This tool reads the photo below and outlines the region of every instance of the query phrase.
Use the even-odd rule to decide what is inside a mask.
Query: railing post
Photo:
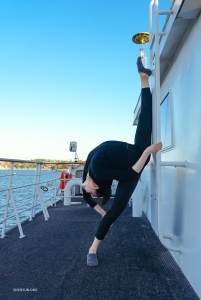
[[[18,238],[22,238],[26,236],[24,235],[23,232],[20,220],[17,209],[15,201],[13,195],[11,188],[10,191],[10,197],[12,201],[13,206],[15,214],[18,227],[20,233],[20,237]]]
[[[35,210],[36,200],[37,196],[36,191],[37,178],[38,174],[38,164],[36,164],[36,168],[34,182],[33,192],[32,205],[30,213],[30,217],[29,221],[32,221],[35,216]]]
[[[2,229],[2,233],[1,238],[4,238],[6,235],[5,236],[6,224],[8,212],[8,209],[10,197],[10,192],[12,184],[12,180],[13,174],[14,163],[12,162],[10,165],[10,174],[9,178],[8,189],[7,194],[5,207],[4,218]]]
[[[55,166],[54,179],[53,183],[54,181],[53,188],[52,203],[52,207],[53,205],[56,206],[56,196],[55,198],[56,194],[56,177],[58,165],[57,163]]]
[[[15,215],[18,227],[20,234],[20,238],[26,237],[25,236],[23,233],[23,232],[21,224],[18,213],[17,209],[13,195],[12,190],[12,179],[14,166],[14,162],[11,163],[10,174],[8,190],[7,199],[6,208],[4,216],[4,219],[2,233],[2,237],[5,237],[6,222],[7,218],[8,208],[10,197],[12,202]]]
[[[39,183],[36,188],[37,190],[38,196],[41,206],[45,219],[45,221],[47,221],[49,217],[49,212],[48,214],[47,208],[45,204],[44,198],[42,192],[40,188],[40,187]]]
[[[161,140],[161,136],[160,131],[161,131],[160,124],[160,55],[159,34],[158,13],[158,0],[155,0],[155,6],[154,4],[155,12],[155,89],[156,105],[155,110],[156,108],[156,142],[158,142]],[[158,206],[158,229],[159,239],[161,236],[161,231],[160,233],[161,223],[161,206],[162,202],[161,189],[161,152],[159,151],[155,154],[156,159],[155,164],[156,162],[156,199]]]
[[[40,181],[41,171],[42,165],[40,162],[39,167],[37,180],[37,184],[36,187],[38,196],[41,206],[41,207],[43,211],[44,216],[46,221],[48,220],[49,216],[46,205],[45,204],[44,198],[42,194],[42,192],[40,186]]]

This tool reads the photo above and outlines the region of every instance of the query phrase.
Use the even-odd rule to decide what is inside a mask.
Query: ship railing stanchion
[[[9,200],[11,199],[14,211],[14,212],[16,219],[18,228],[20,233],[20,238],[26,237],[25,236],[23,232],[20,220],[17,209],[16,205],[12,191],[12,181],[14,166],[14,162],[11,162],[10,174],[9,183],[7,198],[6,208],[4,218],[3,226],[2,237],[5,237],[6,222],[7,218],[8,210]]]
[[[54,177],[54,181],[53,179],[54,184],[53,185],[52,200],[52,207],[53,205],[56,206],[56,178],[57,174],[58,164],[55,164]]]
[[[34,181],[33,191],[32,204],[31,208],[29,221],[32,221],[35,216],[35,207],[37,199],[36,187],[38,174],[38,164],[36,164],[35,176]]]
[[[8,212],[8,209],[10,197],[10,191],[12,184],[13,171],[14,167],[14,163],[12,162],[11,161],[10,168],[10,173],[8,187],[6,201],[5,208],[4,217],[2,229],[2,233],[1,238],[4,238],[6,235],[5,236],[6,224]]]
[[[46,220],[48,220],[49,216],[49,213],[48,213],[44,198],[40,187],[40,183],[41,169],[42,165],[40,162],[39,166],[39,170],[38,174],[37,183],[36,187],[39,200],[40,201],[41,207],[42,208],[45,219]]]

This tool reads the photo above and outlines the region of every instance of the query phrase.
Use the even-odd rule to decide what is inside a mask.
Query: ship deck
[[[1,259],[0,278],[0,299],[7,300],[23,299],[60,300],[64,299],[71,300],[126,300],[133,299],[137,300],[152,299],[157,300],[190,299],[195,300],[199,298],[168,251],[160,243],[145,215],[140,218],[133,218],[131,214],[131,207],[128,206],[110,230],[105,239],[101,244],[98,253],[99,267],[87,267],[86,262],[86,256],[101,217],[84,203],[68,207],[59,202],[56,207],[49,208],[50,219],[45,221],[42,213],[38,214],[34,221],[23,223],[23,230],[26,238],[19,239],[19,233],[17,228],[7,233],[7,237],[1,240],[0,255]],[[27,289],[38,289],[33,291]],[[107,207],[112,203],[107,203]]]

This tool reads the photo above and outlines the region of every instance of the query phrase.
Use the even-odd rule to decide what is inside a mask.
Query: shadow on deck
[[[66,207],[59,203],[56,208],[49,208],[50,220],[44,221],[43,215],[39,214],[34,221],[23,224],[23,230],[26,237],[19,240],[19,231],[15,229],[8,233],[8,237],[0,240],[1,245],[0,254],[1,259],[0,278],[0,299],[5,300],[30,299],[53,300],[127,300],[131,299],[140,300],[148,299],[163,300],[183,299],[194,300],[199,299],[170,254],[160,243],[145,216],[141,218],[131,218],[131,208],[127,207],[123,213],[115,223],[100,246],[98,254],[99,262],[99,267],[86,267],[86,256],[101,217],[85,204]],[[14,291],[14,289],[26,289],[37,289],[37,291]]]

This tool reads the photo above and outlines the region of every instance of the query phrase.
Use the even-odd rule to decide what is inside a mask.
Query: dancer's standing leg
[[[87,257],[87,264],[90,266],[98,266],[98,261],[96,255],[99,246],[101,241],[104,237],[108,231],[110,227],[122,212],[125,208],[137,184],[138,183],[134,181],[132,185],[131,182],[123,182],[118,184],[117,191],[111,208],[105,216],[101,222],[98,228],[96,236],[101,236],[101,240],[95,237],[93,242],[89,250]],[[151,97],[148,80],[149,76],[148,74],[141,72],[138,74],[140,75],[142,91],[142,106],[141,113],[139,118],[139,122],[140,128],[136,132],[135,139],[137,143],[139,148],[142,150],[146,144],[149,146],[151,142],[151,121],[152,107],[150,103],[152,98]],[[141,141],[144,135],[147,131],[148,137],[145,143],[141,145]],[[148,121],[146,125],[143,130],[144,117],[146,119],[149,114]],[[124,189],[127,195],[126,198],[122,193]],[[121,193],[117,193],[120,188]],[[148,101],[146,100],[146,96],[148,96]],[[150,113],[147,112],[148,109],[150,109]],[[149,131],[148,131],[147,127],[150,126]],[[148,106],[146,105],[148,102]]]

